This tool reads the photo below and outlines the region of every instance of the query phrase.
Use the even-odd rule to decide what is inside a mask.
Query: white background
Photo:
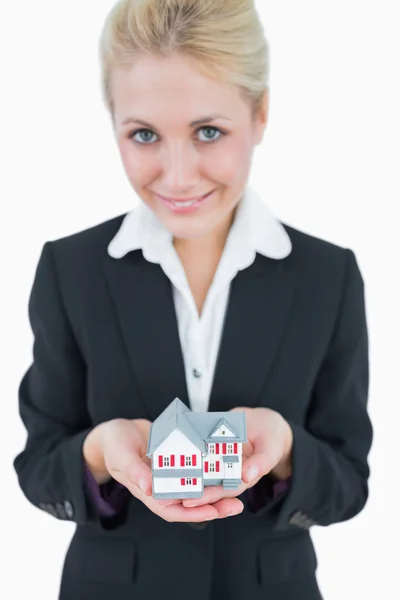
[[[263,145],[257,149],[251,180],[280,219],[297,228],[354,250],[365,280],[371,349],[370,413],[376,430],[371,456],[370,498],[364,511],[350,522],[312,530],[319,559],[318,577],[325,600],[399,599],[399,480],[397,456],[399,449],[399,304],[399,246],[398,233],[400,145],[400,73],[399,8],[397,1],[339,0],[332,2],[317,0],[257,0],[271,49],[270,108],[268,127]],[[57,597],[61,566],[75,524],[56,519],[30,505],[20,492],[11,462],[25,444],[25,432],[17,413],[17,386],[31,359],[32,339],[27,316],[27,302],[39,254],[44,242],[81,230],[131,209],[132,195],[118,156],[109,119],[101,101],[97,46],[99,31],[113,0],[24,1],[0,3],[0,103],[1,299],[1,462],[0,598],[11,600],[28,597],[53,600]]]

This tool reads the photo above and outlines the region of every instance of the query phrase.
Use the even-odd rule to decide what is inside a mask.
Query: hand
[[[112,478],[123,485],[138,499],[142,502],[154,513],[169,522],[199,522],[228,516],[232,513],[237,513],[243,511],[243,503],[235,498],[217,500],[212,507],[206,503],[197,508],[190,508],[183,506],[181,500],[175,500],[159,502],[152,497],[152,480],[151,461],[146,455],[151,422],[144,419],[129,420],[123,419],[115,419],[99,425],[90,432],[83,443],[83,455],[88,467],[99,484],[103,483]]]
[[[245,490],[255,485],[264,476],[269,473],[273,473],[280,479],[285,479],[291,475],[291,457],[293,441],[293,434],[291,428],[285,419],[278,413],[270,409],[261,407],[257,408],[240,407],[232,409],[232,412],[239,411],[244,411],[246,415],[247,442],[242,445],[242,479],[244,483],[234,490],[225,490],[220,486],[207,486],[204,490],[203,498],[197,499],[188,499],[183,501],[183,505],[187,507],[199,506],[203,504],[212,504],[219,501],[223,498],[230,498],[241,495]]]

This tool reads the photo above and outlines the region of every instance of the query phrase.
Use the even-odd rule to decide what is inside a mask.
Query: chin
[[[170,221],[164,221],[164,224],[174,237],[180,239],[188,239],[186,240],[195,239],[199,239],[205,236],[212,230],[212,226],[204,226],[204,223],[193,223],[173,223],[169,220]]]

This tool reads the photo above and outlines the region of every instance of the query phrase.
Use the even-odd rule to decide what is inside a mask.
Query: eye
[[[128,137],[140,145],[148,145],[152,144],[151,139],[152,135],[157,136],[150,129],[141,129],[133,131]],[[203,126],[196,131],[206,131],[206,143],[210,143],[216,141],[226,134],[218,128],[210,126]],[[208,132],[216,132],[221,135],[217,137],[208,137]],[[144,137],[139,137],[139,140],[134,138],[139,135]],[[203,139],[199,141],[204,141]]]
[[[132,139],[139,144],[143,145],[147,145],[149,140],[148,139],[144,141],[145,142],[134,139],[136,135],[144,133],[150,134],[154,134],[153,133],[151,130],[147,129],[139,129],[129,134],[129,138]]]
[[[206,132],[216,132],[222,135],[216,138],[211,138],[211,139],[206,136],[206,139],[208,139],[208,141],[215,141],[217,140],[225,134],[219,129],[215,127],[209,126],[204,126],[206,127],[202,127],[197,131],[202,131],[202,130]]]

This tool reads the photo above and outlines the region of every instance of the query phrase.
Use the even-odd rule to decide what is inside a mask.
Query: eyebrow
[[[219,119],[223,119],[232,121],[233,120],[222,115],[216,114],[210,114],[195,120],[191,122],[189,126],[193,127]],[[151,129],[155,128],[153,125],[143,120],[132,117],[129,117],[122,122],[122,126],[131,123],[137,123],[142,125]]]

